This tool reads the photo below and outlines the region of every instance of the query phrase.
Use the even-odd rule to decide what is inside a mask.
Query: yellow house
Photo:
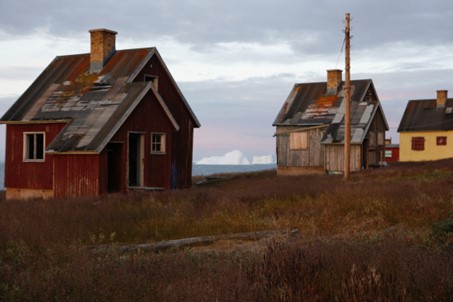
[[[453,158],[453,99],[447,99],[448,90],[437,90],[437,99],[413,100],[409,100],[398,129],[400,136],[400,161],[404,162],[413,161],[426,161]]]

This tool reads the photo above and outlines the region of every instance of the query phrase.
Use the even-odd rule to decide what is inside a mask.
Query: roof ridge
[[[135,51],[144,50],[153,50],[157,48],[153,46],[154,47],[148,47],[134,48],[122,49],[118,49],[114,52],[116,53],[121,52]],[[85,56],[90,55],[90,52],[86,52],[88,53],[77,53],[73,54],[57,55],[56,58],[63,58],[77,56]]]

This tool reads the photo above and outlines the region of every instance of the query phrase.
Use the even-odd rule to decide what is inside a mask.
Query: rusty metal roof
[[[453,130],[453,99],[447,99],[444,107],[437,107],[437,99],[426,99],[424,100],[410,100],[407,105],[399,126],[398,128],[398,132],[414,131],[438,131]]]
[[[344,136],[344,116],[345,112],[344,95],[344,82],[341,83],[336,94],[332,95],[327,93],[327,82],[318,82],[316,83],[307,83],[295,84],[290,94],[282,107],[273,124],[275,126],[295,126],[306,127],[326,125],[329,126],[321,142],[327,144],[336,143],[342,143]],[[388,126],[384,114],[371,79],[357,80],[351,81],[351,143],[362,143],[368,129],[377,111],[381,111],[388,130]]]
[[[48,147],[47,152],[88,151],[101,152],[107,143],[146,94],[152,92],[177,131],[179,126],[165,103],[150,82],[132,82],[138,73],[149,60],[158,51],[154,48],[146,48],[117,51],[99,74],[89,74],[90,54],[84,54],[56,57],[42,73],[5,114],[0,121],[4,123],[44,123],[61,121],[68,123]]]

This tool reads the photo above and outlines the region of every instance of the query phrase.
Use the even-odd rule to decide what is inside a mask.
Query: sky
[[[408,100],[415,99],[436,98],[436,90],[453,90],[453,2],[449,0],[380,0],[316,0],[179,0],[129,1],[81,0],[77,1],[47,0],[0,0],[0,117],[56,56],[89,52],[89,29],[107,28],[118,32],[116,43],[117,50],[156,46],[174,78],[201,123],[201,128],[195,129],[194,160],[227,154],[233,150],[239,150],[247,157],[276,154],[273,121],[295,83],[326,81],[326,69],[344,69],[344,55],[341,51],[344,37],[344,13],[351,13],[351,79],[372,79],[383,107],[390,129],[387,134],[396,144],[399,140],[396,130]],[[4,157],[5,125],[0,127],[0,162]]]

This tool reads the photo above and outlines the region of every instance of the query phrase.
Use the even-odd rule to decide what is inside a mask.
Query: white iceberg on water
[[[260,156],[253,156],[252,160],[252,164],[271,164],[275,163],[274,157],[271,155],[264,155]]]
[[[240,150],[234,150],[230,152],[229,152],[222,156],[217,156],[205,157],[201,159],[201,160],[196,163],[199,165],[250,165],[250,162]]]

